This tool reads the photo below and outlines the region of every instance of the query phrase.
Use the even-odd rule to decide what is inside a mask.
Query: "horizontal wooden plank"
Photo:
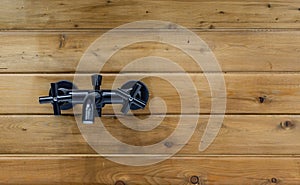
[[[281,0],[271,1],[244,1],[240,0],[222,1],[217,0],[211,1],[203,0],[199,1],[193,0],[182,2],[174,0],[166,0],[160,1],[154,0],[150,1],[144,0],[140,1],[136,0],[129,0],[125,1],[117,0],[109,0],[105,1],[91,0],[85,1],[75,0],[71,2],[64,0],[45,1],[23,0],[3,0],[0,12],[0,29],[65,29],[96,28],[113,28],[122,24],[134,21],[147,20],[160,20],[171,21],[189,28],[299,28],[299,22],[300,18],[299,11],[300,3],[296,0],[291,0],[287,1]]]
[[[87,32],[3,32],[0,35],[0,73],[56,72],[75,72],[80,59],[88,47],[95,40],[103,34],[103,31],[91,31]],[[298,52],[300,41],[300,32],[296,31],[276,32],[243,32],[238,30],[231,32],[196,32],[209,46],[212,50],[217,58],[223,72],[250,71],[300,71],[300,65],[297,65],[300,57],[300,52]],[[150,42],[142,42],[120,49],[105,65],[102,69],[102,72],[118,72],[122,71],[139,72],[149,71],[153,72],[172,71],[178,71],[178,68],[169,68],[165,67],[153,68],[153,62],[143,62],[142,65],[136,65],[130,68],[123,68],[128,64],[139,58],[151,56],[163,57],[169,59],[178,64],[186,71],[191,72],[201,72],[202,70],[189,56],[182,51],[170,45]],[[94,70],[94,66],[89,68],[82,68],[76,70],[79,72],[84,72]],[[190,41],[191,49],[195,48]],[[148,34],[147,30],[144,34]]]
[[[201,184],[248,184],[256,185],[267,184],[278,184],[297,185],[300,180],[299,170],[300,168],[300,161],[299,157],[201,157],[195,158],[187,157],[173,158],[158,164],[142,167],[135,167],[119,165],[99,157],[4,157],[0,157],[0,182],[5,185],[12,184],[115,184],[118,180],[126,184],[191,184],[189,179],[193,176],[198,176],[200,180]]]
[[[250,114],[267,114],[271,113],[284,114],[295,114],[299,113],[300,74],[294,73],[270,73],[272,74],[261,73],[255,74],[236,73],[224,75],[227,91],[227,98],[220,92],[215,92],[214,101],[227,99],[226,113],[235,114],[245,113]],[[173,74],[155,73],[146,75],[134,73],[136,74],[120,74],[122,75],[107,74],[103,76],[103,89],[117,88],[127,81],[141,79],[148,86],[150,93],[150,100],[148,106],[143,110],[134,111],[137,114],[163,114],[161,113],[176,114],[180,113],[189,114],[210,113],[212,96],[209,86],[204,74],[190,74],[190,76],[186,76],[186,74]],[[0,110],[1,114],[52,114],[52,105],[40,105],[38,102],[38,97],[48,95],[50,83],[62,80],[73,80],[73,75],[43,74],[6,74],[0,75]],[[81,75],[78,85],[80,89],[91,89],[90,75]],[[116,104],[114,112],[111,106],[108,106],[103,109],[103,114],[119,114],[120,106]],[[191,77],[191,83],[194,84],[196,89],[187,88],[189,84],[186,77]],[[222,107],[218,107],[212,112],[217,113],[223,112]],[[198,103],[194,104],[199,96],[200,106],[200,111],[196,109]],[[217,78],[219,74],[210,73],[210,78]],[[63,113],[73,113],[73,111],[66,111]],[[78,110],[81,112],[80,106],[76,106]],[[185,89],[181,96],[178,94]],[[181,110],[182,105],[186,106]],[[174,88],[171,83],[175,84]],[[119,80],[115,80],[117,76]]]
[[[145,146],[161,142],[167,147],[185,146],[175,155],[179,156],[220,155],[267,155],[271,154],[282,155],[300,155],[300,146],[299,142],[300,137],[298,124],[300,123],[300,116],[262,116],[239,115],[235,116],[225,116],[222,128],[215,140],[208,149],[203,152],[198,152],[199,144],[207,124],[208,116],[200,116],[197,127],[194,133],[187,132],[186,130],[181,130],[178,140],[185,134],[193,135],[187,144],[172,140],[168,140],[171,145],[163,141],[175,130],[179,121],[179,116],[155,116],[150,119],[146,116],[138,117],[141,118],[138,122],[130,116],[120,117],[121,121],[130,122],[138,125],[156,122],[160,123],[159,126],[150,131],[135,131],[123,125],[119,120],[109,116],[104,116],[101,119],[109,133],[119,140],[130,145],[141,146]],[[81,134],[78,128],[74,117],[68,116],[57,117],[53,116],[0,116],[0,133],[1,137],[0,144],[0,154],[95,154]],[[122,151],[128,153],[120,148],[109,142],[110,148],[102,155],[116,154],[112,149],[117,147],[118,154],[122,155]],[[183,116],[190,122],[194,120],[196,116]],[[290,121],[292,123],[286,127],[280,126],[286,121]],[[105,147],[104,144],[99,144],[98,147]],[[95,128],[92,125],[87,127]],[[96,129],[102,129],[97,127]]]

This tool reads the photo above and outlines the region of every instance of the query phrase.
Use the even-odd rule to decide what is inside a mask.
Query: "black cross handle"
[[[51,83],[51,87],[49,92],[49,96],[40,97],[39,99],[39,103],[42,104],[51,103],[53,107],[54,116],[55,115],[61,115],[61,110],[66,110],[72,107],[73,106],[70,106],[71,99],[71,95],[59,95],[61,91],[65,91],[68,90],[64,88],[60,88],[62,84],[63,85],[64,85],[69,82],[63,81],[62,81],[55,83]],[[68,104],[67,106],[65,105]],[[71,86],[72,88],[72,85]]]
[[[54,114],[55,115],[61,115],[61,111],[60,107],[58,103],[59,99],[58,101],[58,87],[56,83],[51,83],[51,92],[53,97],[52,98],[52,103]]]
[[[146,106],[146,102],[143,101],[138,98],[137,97],[140,92],[141,92],[142,84],[139,83],[139,82],[135,82],[137,83],[132,87],[132,89],[129,93],[119,88],[118,91],[119,95],[124,99],[124,103],[122,108],[121,111],[123,114],[127,114],[131,107],[134,105],[142,109]]]

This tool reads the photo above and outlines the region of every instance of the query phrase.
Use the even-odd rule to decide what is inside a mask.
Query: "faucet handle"
[[[98,90],[100,90],[100,87],[102,83],[102,75],[96,74],[95,74],[91,76],[92,83],[92,87],[93,86],[95,91]]]
[[[139,81],[130,81],[126,83],[123,86],[117,90],[119,94],[124,100],[123,106],[121,110],[122,113],[125,114],[130,110],[134,110],[146,108],[145,107],[149,97],[149,92],[146,86],[146,85]]]
[[[51,89],[52,99],[52,103],[54,114],[55,115],[61,115],[61,110],[58,100],[58,87],[57,83],[51,83]]]
[[[74,88],[76,91],[77,87],[71,82],[67,81],[59,81],[55,83],[51,83],[51,86],[49,92],[49,96],[44,96],[39,98],[39,103],[42,104],[51,103],[53,107],[54,116],[55,115],[61,115],[61,110],[67,110],[72,108],[73,107],[72,100],[72,95],[68,92],[71,92]]]

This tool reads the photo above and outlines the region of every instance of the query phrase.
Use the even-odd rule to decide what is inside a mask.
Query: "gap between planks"
[[[63,33],[82,34],[82,32],[105,32],[113,29],[115,28],[78,28],[76,29],[0,29],[0,35],[5,35],[14,34],[14,35],[18,33],[22,35],[30,34],[34,33],[41,34],[55,34],[63,32]],[[187,29],[194,32],[299,32],[300,28],[262,28],[256,27],[258,28],[216,28],[212,29],[206,28],[185,28]],[[133,28],[127,28],[122,30],[127,31],[151,31],[151,29],[147,29],[143,28],[139,29]],[[161,29],[160,30],[169,31],[172,29]]]
[[[164,157],[169,156],[171,155],[145,154],[94,154],[0,154],[0,159],[11,158],[27,159],[34,158],[45,158],[43,159],[52,158],[87,158],[118,157]],[[251,155],[247,154],[234,154],[230,155],[226,154],[222,154],[200,155],[201,154],[194,155],[180,154],[176,154],[176,156],[169,157],[172,159],[181,159],[188,158],[192,159],[207,158],[234,158],[238,157],[253,158],[300,158],[300,155],[286,154],[275,154],[263,155],[255,154]]]

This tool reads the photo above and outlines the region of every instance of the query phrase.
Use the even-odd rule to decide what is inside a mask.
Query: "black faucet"
[[[82,117],[82,122],[86,124],[90,124],[94,122],[94,117],[97,116],[101,117],[102,113],[102,108],[107,104],[122,104],[123,106],[121,110],[122,114],[127,114],[129,110],[136,110],[145,108],[149,98],[149,93],[148,89],[146,85],[140,81],[129,81],[116,90],[100,90],[102,80],[102,76],[97,74],[94,75],[92,75],[92,80],[93,90],[79,90],[72,82],[66,81],[60,81],[55,83],[51,83],[51,87],[49,91],[49,96],[39,97],[39,103],[42,104],[51,103],[53,106],[54,115],[61,115],[61,110],[66,110],[71,109],[74,105],[79,104],[83,104]]]

